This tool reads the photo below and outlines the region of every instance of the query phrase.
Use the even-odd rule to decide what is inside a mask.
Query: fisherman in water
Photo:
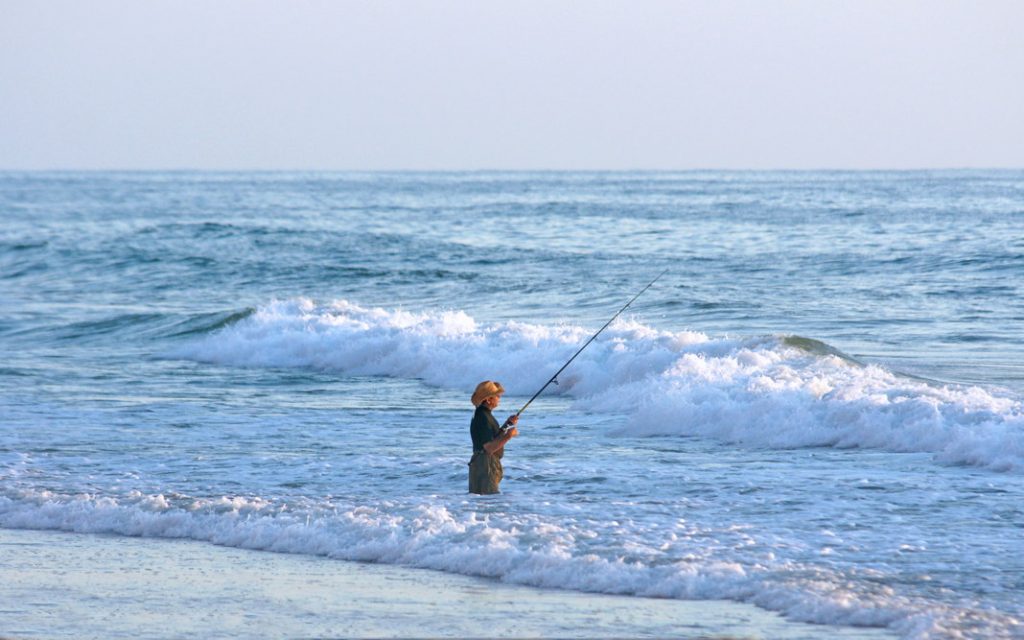
[[[499,484],[503,476],[501,460],[505,444],[512,438],[519,434],[515,426],[518,420],[518,415],[510,416],[507,422],[511,427],[503,431],[491,412],[499,405],[504,389],[500,383],[488,380],[480,383],[472,395],[471,401],[476,408],[471,424],[471,435],[473,447],[473,453],[469,466],[469,492],[476,494],[499,494]]]

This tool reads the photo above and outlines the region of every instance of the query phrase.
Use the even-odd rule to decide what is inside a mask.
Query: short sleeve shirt
[[[500,426],[490,410],[484,404],[478,406],[471,422],[471,435],[474,453],[475,452],[484,450],[484,444],[493,440],[497,437],[500,430]]]

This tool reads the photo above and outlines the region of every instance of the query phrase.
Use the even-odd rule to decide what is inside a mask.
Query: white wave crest
[[[776,337],[712,339],[702,333],[660,331],[635,322],[617,321],[566,370],[557,386],[546,391],[573,397],[582,409],[629,415],[621,434],[647,436],[698,435],[724,441],[777,448],[817,447],[876,448],[889,451],[932,453],[940,463],[973,465],[999,471],[1024,471],[1024,409],[1019,399],[974,386],[938,385],[898,375],[879,366],[864,366],[833,354],[807,351]],[[421,313],[360,307],[345,300],[321,307],[304,298],[271,303],[247,318],[182,347],[173,355],[204,362],[251,367],[303,367],[352,375],[378,375],[420,379],[431,385],[469,390],[481,379],[498,379],[514,395],[531,395],[589,336],[593,330],[571,326],[547,326],[517,322],[482,324],[460,311]]]
[[[621,556],[621,549],[606,557],[580,547],[578,540],[598,536],[583,523],[555,523],[536,516],[481,512],[473,504],[387,503],[368,505],[329,503],[287,505],[257,498],[224,497],[203,499],[134,493],[120,498],[86,495],[69,496],[43,491],[0,494],[0,527],[199,540],[231,547],[411,566],[498,579],[509,583],[603,593],[682,599],[725,599],[748,602],[798,621],[832,624],[889,627],[905,637],[928,637],[947,623],[956,624],[956,611],[934,608],[883,589],[877,593],[852,591],[843,576],[824,569],[766,559],[767,564],[747,564],[718,558],[706,549],[710,537],[730,533],[680,525],[677,543],[692,545],[693,553],[680,561],[668,564]],[[811,580],[791,579],[809,572]]]

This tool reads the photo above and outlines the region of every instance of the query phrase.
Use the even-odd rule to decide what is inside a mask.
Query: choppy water
[[[191,538],[237,546],[425,567],[539,586],[641,596],[743,600],[805,622],[888,627],[907,638],[1024,637],[1024,349],[1019,332],[1024,315],[1024,172],[266,174],[248,173],[0,173],[0,526]],[[560,384],[530,407],[507,454],[502,496],[472,497],[465,494],[470,391],[479,379],[499,379],[509,390],[499,416],[519,406],[630,296],[666,267],[666,275],[564,373]]]

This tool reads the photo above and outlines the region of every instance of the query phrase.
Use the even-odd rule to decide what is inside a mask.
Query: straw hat
[[[487,380],[478,384],[470,400],[474,406],[478,406],[487,398],[493,396],[499,396],[504,393],[505,389],[500,383],[493,381]]]

